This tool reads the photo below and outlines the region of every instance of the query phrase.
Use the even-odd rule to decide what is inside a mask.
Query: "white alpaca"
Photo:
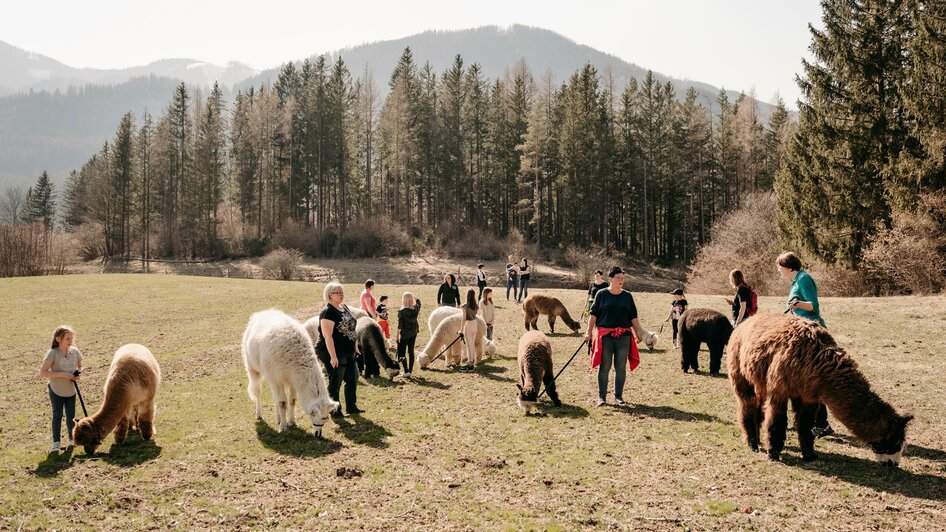
[[[454,315],[460,315],[463,311],[457,307],[442,306],[434,309],[428,318],[428,330],[432,336],[437,327],[446,317]]]
[[[652,331],[648,331],[644,330],[644,335],[642,340],[649,350],[653,350],[653,349],[659,340],[658,334]]]
[[[316,438],[321,436],[322,427],[339,404],[331,399],[327,389],[322,367],[315,354],[312,342],[305,328],[297,321],[279,310],[271,309],[256,313],[251,316],[243,336],[242,347],[243,358],[249,381],[247,391],[251,400],[256,402],[256,419],[262,419],[261,402],[260,396],[263,378],[269,383],[275,404],[276,419],[281,432],[295,423],[295,409],[297,393],[304,412],[311,417]]]
[[[462,317],[459,313],[449,313],[439,323],[432,334],[430,339],[418,357],[421,368],[426,368],[439,353],[456,339],[459,330]],[[475,361],[467,361],[468,364],[478,364],[481,360],[495,355],[496,348],[494,343],[486,338],[486,324],[482,317],[477,316],[477,332],[474,345]],[[462,346],[462,340],[454,343],[445,355],[445,365],[459,364],[461,360]],[[464,341],[471,341],[467,337]]]
[[[431,314],[428,319],[428,327],[432,337],[438,325],[447,317],[461,314],[462,310],[456,307],[437,307]],[[485,338],[485,322],[481,316],[477,316],[478,328],[478,339],[482,340],[483,346],[478,352],[481,358],[489,358],[495,355],[496,351],[496,346],[493,341]],[[451,353],[460,353],[462,348],[457,343],[451,349]],[[433,358],[438,352],[431,355]],[[441,346],[441,349],[445,346]]]

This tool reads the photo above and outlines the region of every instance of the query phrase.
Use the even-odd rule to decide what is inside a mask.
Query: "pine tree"
[[[47,172],[44,170],[37,180],[36,184],[27,191],[26,210],[29,222],[41,222],[47,232],[52,231],[55,219],[56,209],[56,203],[54,185],[50,180]]]
[[[216,246],[219,207],[224,197],[224,187],[226,183],[227,168],[226,163],[227,150],[225,106],[219,86],[215,83],[210,95],[202,110],[197,128],[194,155],[195,181],[198,185],[199,206],[198,211],[202,237],[199,242],[199,254],[204,255],[212,254]]]

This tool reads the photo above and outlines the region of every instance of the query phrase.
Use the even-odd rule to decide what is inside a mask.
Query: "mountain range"
[[[235,61],[223,67],[192,59],[163,59],[146,65],[121,69],[79,69],[0,41],[0,189],[11,183],[29,185],[45,169],[59,182],[111,138],[121,116],[129,110],[139,116],[146,110],[159,116],[171,100],[173,86],[181,81],[204,90],[218,80],[229,100],[239,90],[275,81],[279,68],[258,71]],[[548,71],[558,85],[586,63],[594,65],[600,73],[610,72],[616,89],[621,91],[631,78],[642,80],[648,69],[581,44],[549,30],[517,25],[506,28],[492,26],[460,31],[430,31],[394,40],[374,42],[325,53],[330,63],[341,57],[355,78],[369,70],[382,96],[387,92],[388,79],[405,48],[410,47],[419,66],[428,61],[438,74],[451,66],[457,53],[461,55],[466,66],[478,62],[486,79],[501,77],[522,59],[538,81]],[[698,91],[700,103],[716,112],[719,88],[706,83],[673,78],[655,73],[659,82],[673,81],[680,98],[691,85]],[[765,120],[772,106],[760,103],[760,114]],[[729,91],[730,101],[738,97],[738,92]]]

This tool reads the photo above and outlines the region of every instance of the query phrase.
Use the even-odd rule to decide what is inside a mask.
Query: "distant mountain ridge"
[[[0,41],[0,190],[10,183],[31,184],[44,169],[59,183],[70,171],[80,166],[112,136],[121,116],[130,110],[139,117],[146,109],[156,116],[162,114],[171,99],[173,86],[182,81],[192,86],[206,88],[217,79],[223,87],[226,100],[232,101],[235,91],[275,81],[280,68],[256,71],[235,61],[224,67],[189,59],[165,59],[142,66],[108,70],[74,68],[40,54],[35,54]],[[616,91],[622,91],[631,78],[642,80],[648,69],[543,29],[517,25],[506,28],[491,26],[455,31],[429,31],[403,38],[360,45],[327,53],[330,64],[341,56],[354,78],[362,76],[367,65],[382,95],[386,94],[391,73],[405,48],[409,46],[419,67],[428,61],[438,75],[451,66],[457,53],[463,57],[465,67],[478,62],[486,79],[500,78],[518,62],[524,60],[538,83],[547,71],[552,73],[556,87],[586,63],[594,65],[602,76],[610,70]],[[659,82],[673,81],[680,99],[691,85],[698,91],[699,102],[716,113],[719,88],[697,81],[676,79],[654,73]],[[760,103],[760,119],[767,120],[772,106]],[[727,91],[731,101],[738,97],[738,92]]]

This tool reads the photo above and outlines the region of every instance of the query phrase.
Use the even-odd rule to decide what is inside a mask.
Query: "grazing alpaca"
[[[729,319],[719,312],[709,309],[701,308],[687,309],[680,318],[681,360],[681,367],[686,374],[691,366],[695,373],[699,370],[698,356],[701,343],[706,343],[710,351],[710,373],[714,375],[719,374],[724,349],[733,331],[733,327]]]
[[[905,446],[905,429],[912,416],[902,416],[875,394],[852,358],[838,346],[828,331],[815,322],[794,316],[760,314],[748,319],[734,331],[728,347],[729,376],[739,404],[739,418],[746,441],[753,450],[758,450],[763,429],[769,459],[779,460],[786,434],[787,405],[790,401],[796,416],[796,426],[803,458],[807,461],[817,458],[814,452],[812,428],[818,403],[824,403],[836,418],[853,432],[856,437],[871,446],[877,461],[897,466]]]
[[[108,434],[114,429],[115,444],[123,444],[129,429],[137,427],[144,440],[149,440],[156,431],[153,422],[155,411],[155,397],[161,378],[160,367],[153,355],[146,347],[138,344],[126,344],[118,349],[113,357],[104,385],[104,399],[101,407],[95,414],[77,421],[73,431],[73,439],[76,445],[83,445],[87,454],[93,454]]]
[[[418,361],[422,369],[428,367],[433,359],[448,345],[452,343],[457,337],[462,317],[459,313],[452,313],[439,322],[434,330],[427,344],[418,356]],[[486,338],[486,324],[482,317],[477,316],[477,332],[474,347],[476,355],[476,360],[467,362],[471,364],[478,364],[481,360],[495,355],[496,348],[494,343]],[[444,356],[445,366],[460,363],[463,351],[461,342],[471,340],[467,339],[455,342]]]
[[[552,349],[548,339],[541,331],[528,331],[520,338],[518,349],[518,363],[520,375],[520,381],[517,385],[519,392],[517,400],[517,404],[524,409],[527,416],[536,407],[541,385],[545,385],[547,394],[555,406],[562,406],[555,387],[552,357]]]
[[[537,322],[540,314],[544,314],[548,316],[548,320],[550,332],[554,333],[554,329],[556,318],[560,316],[562,320],[573,332],[577,332],[581,327],[580,323],[573,320],[563,303],[559,299],[552,297],[539,294],[529,295],[521,304],[525,314],[525,328],[527,331],[531,328],[538,331]]]
[[[380,376],[380,368],[384,368],[389,378],[392,379],[400,373],[398,364],[388,355],[382,329],[376,321],[367,315],[357,320],[356,331],[356,336],[362,359],[365,365],[365,377]]]
[[[295,409],[297,394],[304,412],[309,415],[315,428],[314,435],[320,438],[323,425],[339,405],[329,397],[322,368],[315,354],[312,342],[305,328],[294,319],[278,310],[271,309],[256,313],[251,316],[243,336],[242,347],[243,358],[249,381],[247,390],[250,399],[256,402],[256,419],[262,419],[261,402],[262,379],[268,382],[274,398],[276,417],[280,432],[295,424]]]
[[[447,317],[454,315],[460,315],[463,311],[457,307],[441,306],[443,307],[438,307],[433,310],[428,318],[428,329],[431,335],[433,334],[438,325]]]

